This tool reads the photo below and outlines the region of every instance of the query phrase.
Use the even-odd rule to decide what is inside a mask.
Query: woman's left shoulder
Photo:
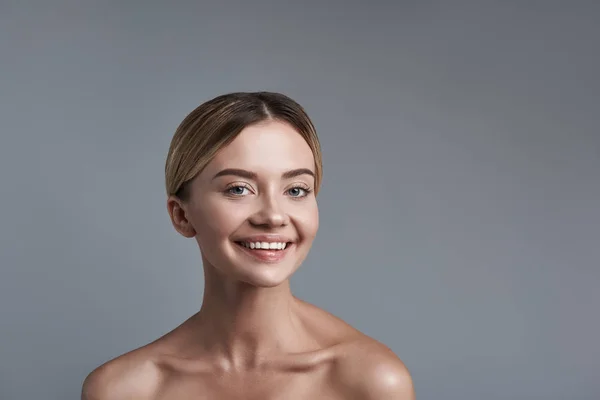
[[[352,393],[359,399],[379,399],[414,400],[415,396],[412,378],[408,369],[402,360],[386,345],[366,335],[361,336],[341,346],[336,366],[336,376],[341,384],[352,389]]]

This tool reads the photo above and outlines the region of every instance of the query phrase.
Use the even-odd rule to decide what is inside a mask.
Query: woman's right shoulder
[[[102,400],[139,399],[153,399],[157,394],[162,378],[160,368],[151,355],[150,349],[144,347],[124,354],[101,365],[92,371],[85,379],[82,386],[81,400]]]

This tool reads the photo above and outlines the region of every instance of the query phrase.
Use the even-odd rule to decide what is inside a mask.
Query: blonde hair
[[[165,167],[165,179],[167,195],[175,195],[183,201],[189,200],[188,183],[199,174],[221,149],[233,141],[245,127],[271,120],[281,121],[289,124],[304,138],[312,151],[315,162],[315,194],[318,192],[322,177],[322,157],[320,145],[314,125],[303,108],[296,102],[283,94],[270,92],[237,92],[219,96],[202,104],[186,116],[175,132],[170,145]]]

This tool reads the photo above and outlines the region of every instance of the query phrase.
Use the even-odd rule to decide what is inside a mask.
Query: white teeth
[[[282,250],[286,248],[287,244],[288,243],[280,242],[241,242],[241,244],[245,247],[252,249],[263,249],[278,250]]]

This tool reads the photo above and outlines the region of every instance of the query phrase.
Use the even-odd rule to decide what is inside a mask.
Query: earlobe
[[[167,209],[173,225],[177,232],[187,238],[195,237],[196,231],[187,218],[185,210],[178,199],[170,197],[167,202]]]
[[[178,226],[175,226],[175,229],[182,235],[187,238],[191,238],[195,237],[196,233],[195,229],[188,223],[190,222],[185,222],[185,223]]]
[[[195,236],[196,232],[190,221],[186,218],[185,213],[182,209],[179,209],[178,212],[173,215],[172,220],[174,226],[177,231],[183,236],[187,238],[191,238]]]

